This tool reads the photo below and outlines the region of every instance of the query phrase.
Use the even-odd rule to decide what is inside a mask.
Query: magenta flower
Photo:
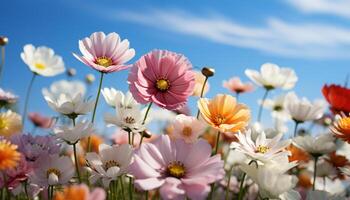
[[[11,189],[17,188],[16,187],[27,179],[29,175],[32,170],[32,168],[28,162],[26,160],[24,156],[21,156],[21,158],[18,164],[15,168],[11,169],[5,171],[6,177],[6,185]]]
[[[28,114],[28,117],[34,125],[34,126],[39,127],[44,129],[48,129],[52,127],[54,125],[54,121],[53,118],[44,116],[39,113],[33,112],[32,112]]]
[[[149,102],[153,102],[159,106],[170,110],[174,110],[179,108],[185,104],[188,98],[193,92],[195,84],[195,73],[191,71],[192,65],[185,56],[172,52],[164,50],[155,50],[143,56],[136,62],[132,68],[128,78],[129,86],[131,92],[136,100],[140,103],[144,104]]]
[[[82,57],[74,53],[72,54],[80,61],[98,71],[105,73],[110,73],[126,69],[130,66],[124,64],[132,59],[135,54],[135,50],[129,47],[129,41],[126,39],[122,40],[117,33],[113,32],[106,35],[102,32],[96,32],[91,34],[90,38],[84,38],[83,40],[79,40],[79,48],[82,54]]]
[[[161,135],[158,139],[151,143],[142,144],[142,146],[135,152],[134,161],[131,165],[130,168],[131,173],[135,176],[135,186],[141,190],[151,190],[159,188],[160,194],[163,199],[184,199],[186,195],[188,198],[197,200],[204,199],[210,190],[210,184],[219,180],[222,179],[224,174],[223,163],[219,155],[211,156],[211,147],[205,140],[201,139],[196,143],[192,144],[188,144],[181,140],[170,140],[169,136],[165,135]]]

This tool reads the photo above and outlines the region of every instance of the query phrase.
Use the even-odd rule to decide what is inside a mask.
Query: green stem
[[[121,187],[122,199],[125,200],[124,187],[123,181],[123,177],[121,177],[119,178]]]
[[[118,199],[118,180],[114,180],[116,181],[113,181],[115,186],[114,193],[115,191],[115,199]]]
[[[221,133],[222,132],[218,131],[217,135],[215,148],[214,155],[216,155],[218,150],[220,137]]]
[[[147,190],[145,193],[145,199],[148,200],[149,192]]]
[[[131,132],[132,131],[128,130],[128,143],[130,146],[132,141],[131,140]]]
[[[1,56],[0,71],[0,79],[1,81],[2,73],[5,61],[5,48],[3,45],[1,48]]]
[[[148,116],[150,109],[153,103],[151,101],[148,106],[142,123],[144,125]],[[142,133],[139,145],[139,147],[141,147],[144,136]]]
[[[133,198],[133,181],[132,177],[129,177],[129,200],[132,200]]]
[[[24,108],[22,116],[22,129],[24,130],[26,120],[27,116],[26,117],[27,113],[27,109],[29,101],[29,99],[32,88],[36,75],[34,72],[33,75],[28,86],[26,94]]]
[[[76,143],[74,143],[73,146],[74,155],[75,163],[76,172],[78,177],[79,183],[83,183],[82,182],[79,169],[79,165],[77,157]]]
[[[230,187],[231,173],[232,175],[233,166],[232,166],[229,171],[228,176],[228,180],[226,188],[225,200],[228,200],[229,199]]]
[[[101,91],[102,85],[104,74],[104,73],[101,72],[100,78],[99,85],[96,98],[94,107],[92,116],[91,123],[94,123],[97,107],[99,99],[99,98]],[[89,136],[88,139],[88,152],[92,151],[91,150],[91,136]]]
[[[314,167],[313,182],[313,188],[312,186],[313,192],[315,190],[316,182],[317,170],[317,166],[318,156],[314,157]]]
[[[204,97],[203,96],[205,87],[208,80],[208,76],[206,76],[203,84],[201,89],[200,98]],[[199,119],[200,112],[199,108],[197,112],[196,118]]]
[[[257,118],[257,122],[260,122],[261,120],[263,108],[263,106],[270,90],[269,89],[265,89],[265,91],[264,95],[262,99],[261,105],[260,105]]]
[[[240,188],[238,196],[238,200],[242,200],[244,195],[243,193],[244,189],[244,187],[243,187],[246,175],[246,173],[244,172],[241,179]],[[258,166],[257,161],[253,160],[252,159],[249,163],[250,166],[252,163],[255,163],[257,168]]]
[[[298,136],[297,135],[298,125],[301,123],[299,121],[295,120],[294,119],[295,123],[294,132],[294,137]]]
[[[29,197],[28,190],[27,185],[28,187],[28,181],[27,179],[24,183],[24,189],[26,197],[28,200],[31,199]]]

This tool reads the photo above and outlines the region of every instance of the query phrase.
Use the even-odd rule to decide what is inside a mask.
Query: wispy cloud
[[[264,24],[260,26],[253,26],[245,25],[219,15],[212,15],[200,16],[191,14],[182,10],[150,9],[142,12],[134,11],[129,11],[119,12],[111,17],[118,20],[123,20],[173,32],[198,37],[222,44],[253,49],[268,53],[290,57],[303,58],[316,58],[320,59],[341,58],[347,59],[350,58],[350,29],[326,24],[304,23],[291,23],[275,18],[268,18]]]
[[[303,12],[308,13],[329,14],[339,16],[347,18],[350,18],[350,11],[349,13],[350,7],[350,1],[348,0],[286,0],[286,2]]]

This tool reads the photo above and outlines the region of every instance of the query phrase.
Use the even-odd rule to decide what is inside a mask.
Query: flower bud
[[[69,68],[67,71],[67,75],[70,77],[72,77],[76,75],[76,70],[73,68]]]
[[[207,67],[203,67],[201,71],[204,76],[209,77],[214,76],[215,72],[215,69],[213,68]]]
[[[8,44],[7,43],[9,42],[9,39],[8,38],[4,36],[0,36],[0,46],[4,46]]]
[[[85,78],[85,80],[87,83],[88,84],[92,84],[95,80],[95,76],[92,74],[87,74]]]

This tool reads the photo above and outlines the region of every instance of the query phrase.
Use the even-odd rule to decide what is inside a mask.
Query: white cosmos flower
[[[267,109],[271,110],[271,114],[273,118],[275,118],[286,121],[290,119],[291,118],[289,113],[286,109],[286,105],[289,100],[288,95],[284,94],[282,95],[280,95],[272,99],[266,99],[263,105],[263,107],[267,108]],[[259,104],[261,104],[261,101],[259,101]]]
[[[86,91],[86,87],[84,83],[81,81],[75,80],[73,81],[61,80],[52,83],[49,88],[44,88],[42,89],[42,93],[47,96],[48,95],[53,96],[51,97],[57,98],[61,95],[64,94],[72,97],[78,94],[80,94],[83,96],[85,96]]]
[[[293,120],[300,122],[310,121],[318,119],[322,117],[324,112],[327,107],[325,101],[321,100],[315,100],[315,101],[311,103],[308,99],[304,98],[299,99],[294,92],[291,92],[287,94],[289,99],[287,103],[287,109]]]
[[[137,133],[142,131],[145,129],[145,125],[150,121],[150,117],[148,117],[144,125],[143,123],[143,119],[145,115],[146,109],[141,110],[137,108],[131,109],[127,109],[121,108],[123,109],[116,109],[116,115],[112,115],[108,113],[106,113],[104,119],[107,124],[112,124],[117,126],[125,130],[130,131]]]
[[[283,197],[286,193],[291,191],[295,186],[298,181],[297,176],[285,174],[288,170],[295,166],[295,163],[290,163],[286,162],[281,162],[277,164],[269,164],[257,167],[254,164],[250,165],[246,164],[242,164],[240,167],[254,182],[258,184],[259,188],[259,194],[262,198],[262,199],[266,198],[271,199],[281,199],[281,194]]]
[[[74,144],[78,142],[81,138],[88,136],[94,131],[93,126],[94,125],[88,122],[80,122],[75,125],[76,126],[71,127],[65,126],[58,127],[54,129],[54,133],[55,133],[57,137],[63,140],[69,144]]]
[[[63,73],[65,70],[64,63],[62,57],[55,55],[54,50],[50,48],[43,46],[42,46],[35,48],[32,44],[28,44],[24,46],[23,51],[21,54],[21,57],[25,64],[27,64],[30,69],[33,73],[48,77],[57,75]]]
[[[34,165],[34,170],[31,176],[30,177],[30,182],[38,185],[42,187],[46,187],[50,185],[63,185],[69,182],[69,181],[73,176],[75,172],[73,163],[71,159],[67,156],[60,156],[56,154],[55,155],[51,155],[43,156],[38,159]]]
[[[230,147],[236,150],[243,153],[252,158],[251,159],[260,161],[264,163],[271,162],[275,159],[279,159],[281,157],[286,157],[291,153],[284,149],[291,144],[291,140],[280,141],[283,136],[282,134],[278,134],[271,139],[267,139],[264,131],[259,134],[255,142],[251,139],[251,130],[248,130],[244,135],[240,131],[236,136],[238,140],[237,142],[232,142]]]
[[[196,142],[198,138],[204,131],[206,127],[207,126],[196,118],[191,116],[185,116],[187,115],[179,114],[181,115],[177,115],[173,124],[173,129],[174,127],[173,134],[174,138],[179,138],[183,139],[186,143],[192,143]]]
[[[273,89],[277,88],[286,89],[284,90],[292,89],[295,85],[298,79],[293,69],[287,68],[280,68],[278,65],[270,63],[266,63],[261,66],[260,72],[258,71],[249,69],[245,70],[245,73],[254,83],[267,89]]]
[[[119,108],[123,108],[132,109],[136,107],[139,107],[140,104],[138,104],[129,91],[125,94],[123,92],[116,90],[113,88],[105,88],[101,90],[102,94],[103,95],[106,102],[106,103],[112,107],[119,109]]]
[[[314,156],[318,156],[329,153],[335,150],[336,148],[335,139],[331,134],[327,133],[326,134],[322,134],[315,137],[313,137],[310,135],[298,136],[294,139],[293,144],[299,148],[300,148]]]
[[[55,111],[65,115],[75,117],[78,115],[82,115],[86,114],[91,111],[92,111],[95,102],[92,100],[89,101],[84,99],[81,94],[78,94],[74,96],[69,96],[65,94],[61,94],[56,98],[52,95],[49,93],[46,94],[43,92],[44,97],[49,106]]]
[[[108,187],[111,180],[116,180],[120,176],[126,173],[131,162],[132,158],[133,151],[131,145],[125,144],[118,146],[112,146],[101,144],[99,147],[99,154],[94,153],[96,152],[87,153],[86,158],[89,165],[92,171],[92,174],[89,179],[93,183],[102,178],[102,182],[104,187]]]

